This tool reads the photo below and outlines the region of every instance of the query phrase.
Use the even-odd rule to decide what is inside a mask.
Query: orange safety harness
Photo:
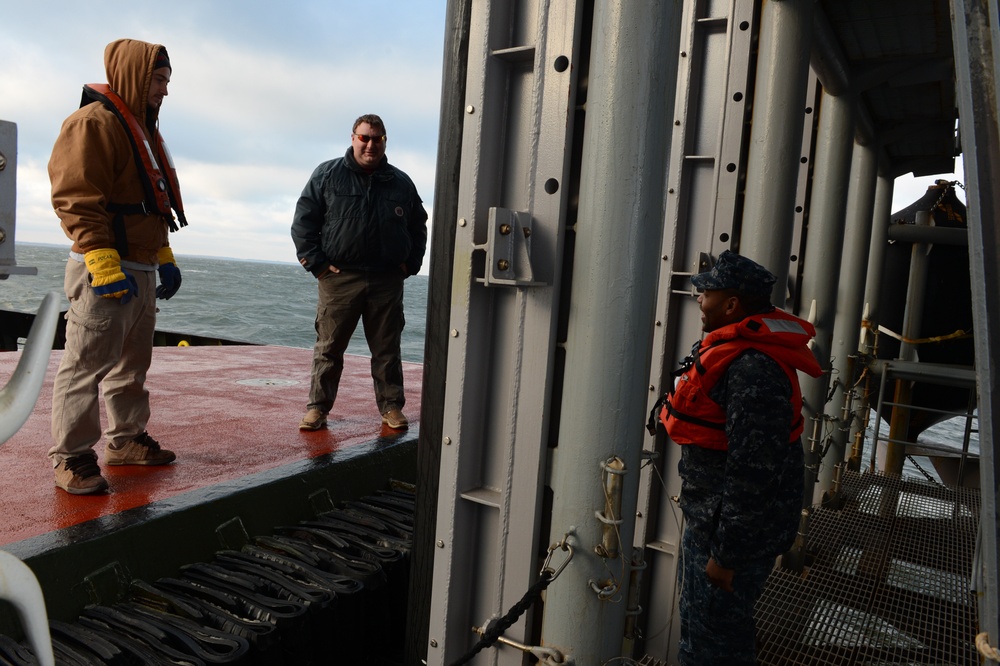
[[[155,155],[139,121],[118,94],[113,91],[108,84],[89,84],[83,86],[82,107],[95,101],[100,102],[114,114],[122,124],[131,143],[133,154],[145,192],[145,198],[141,203],[124,204],[112,202],[107,205],[107,209],[114,214],[113,223],[116,249],[123,258],[128,254],[124,222],[124,215],[147,215],[160,214],[167,218],[170,232],[188,225],[184,211],[176,170],[166,145],[158,132],[155,137]],[[177,222],[172,218],[171,207],[177,212]]]
[[[816,334],[812,324],[775,308],[766,314],[752,316],[714,331],[698,344],[676,375],[680,379],[671,394],[663,396],[650,415],[650,427],[656,415],[665,427],[672,440],[679,444],[693,444],[711,449],[726,450],[728,446],[725,431],[726,416],[722,407],[709,398],[710,391],[726,371],[732,361],[748,349],[759,350],[775,360],[789,379],[792,389],[790,442],[797,442],[803,430],[804,423],[801,416],[802,398],[796,371],[801,370],[814,377],[821,375],[823,371],[805,344]]]

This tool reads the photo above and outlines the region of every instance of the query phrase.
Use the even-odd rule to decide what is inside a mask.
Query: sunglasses
[[[386,135],[375,135],[359,134],[355,133],[354,136],[358,138],[361,142],[366,144],[370,142],[370,141],[376,144],[383,143],[386,139]]]

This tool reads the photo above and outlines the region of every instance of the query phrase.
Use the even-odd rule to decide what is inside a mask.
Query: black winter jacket
[[[318,277],[331,264],[340,269],[374,271],[397,270],[404,264],[408,275],[416,274],[420,268],[426,247],[427,232],[426,227],[427,215],[413,182],[404,172],[389,164],[385,157],[376,170],[370,174],[358,167],[349,148],[345,156],[322,163],[314,171],[297,202],[291,230],[298,258],[305,268]]]

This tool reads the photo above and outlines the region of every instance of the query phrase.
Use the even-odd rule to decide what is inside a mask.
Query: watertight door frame
[[[482,627],[511,608],[538,579],[539,526],[545,499],[543,479],[548,444],[557,318],[571,178],[569,153],[573,144],[579,51],[580,4],[574,1],[554,3],[523,0],[501,3],[472,1],[457,211],[445,395],[427,664],[454,663],[480,638],[471,627]],[[523,653],[508,646],[487,652],[491,664],[522,664]],[[506,638],[523,643],[529,635],[530,612],[505,632]],[[520,234],[516,242],[508,242],[511,233]]]
[[[742,205],[742,178],[746,172],[747,117],[754,62],[750,55],[758,32],[756,2],[733,0],[723,3],[685,2],[681,26],[681,41],[670,160],[664,210],[664,226],[653,338],[653,357],[648,382],[648,410],[673,381],[672,371],[701,336],[700,308],[689,276],[710,268],[712,261],[738,237]],[[680,480],[676,470],[681,450],[661,434],[645,439],[646,463],[641,471],[634,543],[644,556],[641,628],[645,639],[638,642],[646,654],[674,662],[679,634],[676,579],[683,519],[674,499],[680,494]]]

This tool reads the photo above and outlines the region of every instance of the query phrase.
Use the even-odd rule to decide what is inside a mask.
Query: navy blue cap
[[[753,261],[730,251],[726,249],[719,257],[717,262],[710,271],[697,274],[691,277],[692,283],[699,291],[732,289],[748,295],[769,296],[776,281],[776,277],[765,268]]]
[[[158,52],[155,60],[153,69],[159,69],[165,67],[172,69],[170,62],[169,57],[165,48],[161,47]]]

